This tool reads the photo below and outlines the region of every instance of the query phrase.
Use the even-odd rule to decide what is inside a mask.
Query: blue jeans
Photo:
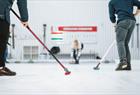
[[[115,32],[116,32],[116,36],[117,44],[118,52],[120,60],[120,61],[126,59],[129,64],[130,64],[131,60],[131,56],[129,48],[129,42],[133,31],[135,26],[136,21],[128,19],[121,21],[117,24]]]

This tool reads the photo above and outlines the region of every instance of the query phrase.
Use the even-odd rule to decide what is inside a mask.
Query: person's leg
[[[127,28],[122,26],[125,26],[123,24],[125,23],[119,23],[116,28],[116,37],[118,52],[120,61],[126,58],[126,53],[125,44],[126,36],[128,32]]]
[[[125,42],[126,54],[126,56],[128,64],[128,69],[131,70],[131,56],[129,48],[129,44],[131,36],[135,26],[135,21],[131,21],[130,23],[130,27],[127,34]]]
[[[76,63],[76,50],[74,50],[73,53],[74,63]]]
[[[5,20],[0,20],[0,67],[4,67],[5,66],[5,62],[3,56],[5,52],[6,48],[6,46],[8,39],[9,28],[9,24],[4,21]]]
[[[77,54],[76,56],[76,60],[75,64],[79,64],[79,58]]]
[[[5,52],[3,56],[5,63],[7,62],[7,58],[8,52],[7,46]]]
[[[5,66],[4,53],[5,55],[6,46],[8,41],[9,35],[9,23],[8,23],[4,20],[0,20],[0,76],[5,76],[3,75],[10,76],[16,75],[16,73],[12,71]]]
[[[121,21],[120,24],[119,22],[116,28],[116,35],[117,45],[118,51],[120,62],[117,68],[115,69],[118,70],[122,70],[126,68],[127,68],[127,62],[126,51],[127,53],[125,45],[126,37],[128,32],[129,22],[128,20],[123,20],[125,21]]]
[[[79,64],[79,62],[81,55],[81,49],[77,49],[77,64]]]

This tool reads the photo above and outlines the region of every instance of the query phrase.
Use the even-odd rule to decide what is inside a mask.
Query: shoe
[[[118,71],[127,70],[131,70],[131,65],[129,61],[128,63],[126,58],[125,58],[121,60],[120,61],[120,62],[118,66],[115,70]]]
[[[127,70],[132,70],[131,65],[129,62],[128,65]]]
[[[0,69],[0,76],[15,76],[16,74],[17,73],[12,71],[8,68],[6,67],[2,67],[4,68]]]
[[[117,71],[126,70],[130,69],[128,68],[128,64],[126,60],[124,59],[122,60],[120,60],[120,62],[117,68],[115,70]]]
[[[128,64],[123,64],[119,63],[118,67],[114,70],[118,71],[125,70],[130,70],[130,68],[128,68]]]
[[[79,64],[79,63],[78,59],[75,63],[75,64]]]

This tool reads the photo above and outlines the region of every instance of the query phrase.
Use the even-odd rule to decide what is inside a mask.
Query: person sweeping
[[[129,45],[128,45],[133,31],[135,26],[136,21],[135,16],[137,16],[140,12],[140,2],[137,0],[110,0],[109,5],[109,14],[111,22],[113,23],[115,27],[116,37],[117,46],[119,57],[120,62],[117,68],[116,67],[116,71],[125,70],[131,70],[131,56],[129,48]],[[133,15],[134,8],[132,7],[136,6],[137,8],[136,14],[135,12]],[[117,19],[116,17],[117,14]]]
[[[4,56],[8,41],[9,35],[10,18],[10,8],[12,7],[14,0],[0,0],[0,76],[12,76],[16,75],[16,72],[12,71],[8,68],[5,65],[5,60],[3,56]],[[28,26],[28,13],[27,4],[27,0],[17,0],[17,3],[21,18],[22,22],[22,23],[25,27]]]

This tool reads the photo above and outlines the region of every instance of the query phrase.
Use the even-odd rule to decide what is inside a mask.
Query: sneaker
[[[121,64],[121,62],[115,70],[118,71],[127,70],[131,70],[131,68],[127,65],[129,64]]]
[[[127,70],[132,70],[131,65],[129,62],[128,65]]]
[[[78,59],[75,63],[75,64],[79,64],[79,63]]]
[[[2,67],[4,68],[0,69],[0,76],[15,76],[16,74],[17,73],[12,71],[8,68],[6,67]]]
[[[131,65],[129,61],[128,63],[126,58],[122,58],[124,59],[120,60],[120,62],[118,66],[115,70],[117,71],[126,70],[131,70]]]
[[[117,68],[116,67],[116,71],[125,70],[128,68],[128,64],[126,60],[124,59],[122,60],[120,60],[120,62]]]

